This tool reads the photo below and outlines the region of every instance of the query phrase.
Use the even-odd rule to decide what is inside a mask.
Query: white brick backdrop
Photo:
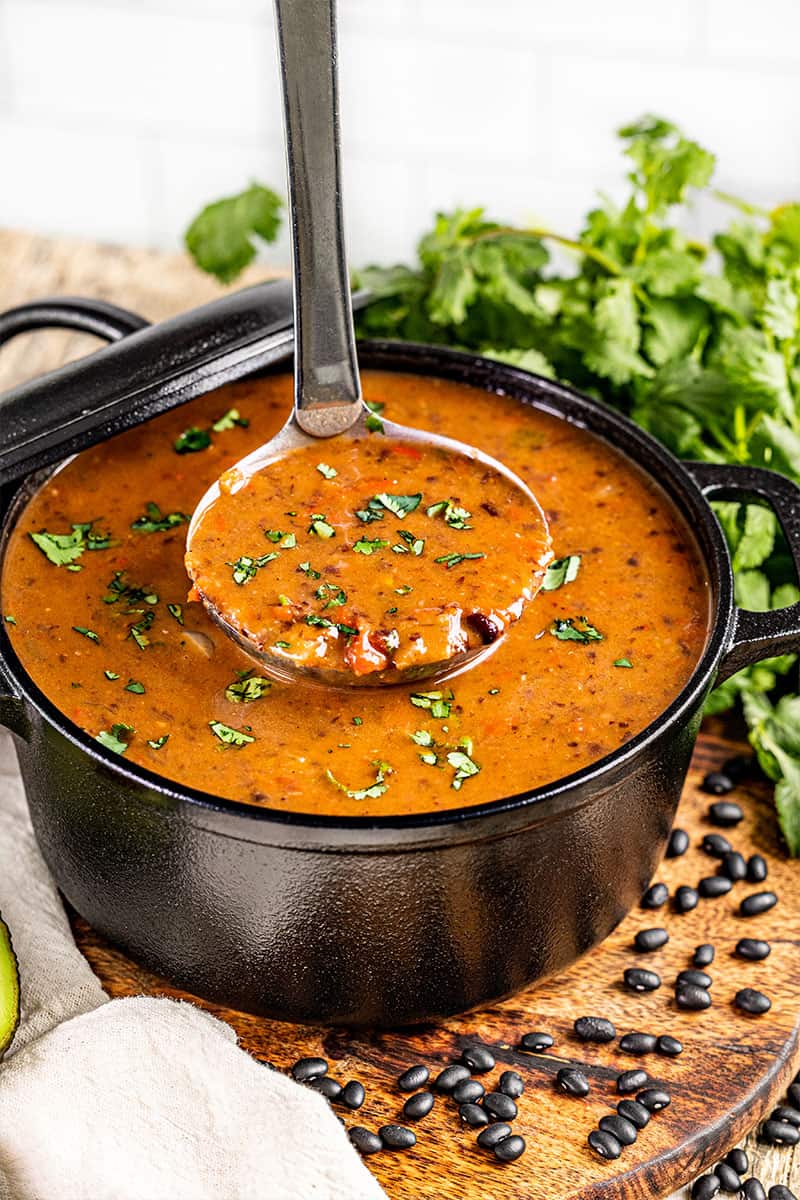
[[[436,207],[484,203],[501,219],[545,221],[571,232],[597,189],[617,191],[622,167],[613,139],[613,128],[649,109],[674,118],[719,155],[718,186],[762,203],[800,197],[800,0],[490,0],[340,0],[345,186],[352,262],[405,258]],[[257,178],[284,190],[283,159],[270,0],[0,0],[0,223],[174,248],[196,208]],[[718,216],[708,205],[693,218],[700,230]],[[269,252],[273,262],[287,261],[283,242]]]

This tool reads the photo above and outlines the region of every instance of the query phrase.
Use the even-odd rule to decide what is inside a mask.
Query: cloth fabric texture
[[[263,1066],[237,1046],[235,1030],[190,1003],[150,997],[110,1000],[76,946],[60,898],[36,844],[10,737],[0,734],[0,911],[10,929],[20,968],[22,1013],[19,1029],[0,1066],[0,1200],[386,1200],[385,1193],[360,1160],[337,1117],[322,1096]]]

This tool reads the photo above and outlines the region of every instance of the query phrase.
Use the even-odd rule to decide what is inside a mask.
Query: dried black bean
[[[603,1044],[612,1041],[616,1036],[616,1031],[612,1022],[606,1018],[595,1016],[583,1016],[576,1020],[573,1027],[576,1035],[581,1041]]]
[[[669,1106],[671,1099],[670,1095],[665,1089],[659,1088],[648,1088],[636,1095],[636,1100],[651,1112],[657,1112]]]
[[[659,1054],[670,1057],[678,1057],[683,1051],[683,1045],[679,1040],[669,1035],[662,1035],[658,1037],[656,1050]]]
[[[691,1011],[699,1011],[709,1008],[713,1002],[711,996],[707,989],[692,985],[683,985],[676,990],[676,1003],[679,1008]]]
[[[641,1069],[634,1069],[618,1074],[616,1082],[617,1090],[619,1094],[626,1095],[637,1091],[643,1088],[648,1080],[647,1072]]]
[[[697,1179],[692,1186],[691,1193],[691,1200],[710,1200],[717,1195],[720,1190],[720,1182],[716,1175],[708,1174]]]
[[[761,1015],[769,1011],[771,1007],[771,1002],[767,996],[753,988],[744,988],[737,992],[734,999],[735,1005],[740,1009],[752,1015]]]
[[[734,784],[732,779],[725,773],[718,771],[713,771],[706,774],[701,784],[701,790],[712,795],[724,795],[733,790]]]
[[[791,1105],[796,1108],[800,1109],[800,1081],[796,1080],[791,1084],[787,1090],[787,1094]]]
[[[348,1132],[349,1139],[362,1156],[370,1155],[380,1151],[383,1147],[383,1143],[380,1137],[374,1133],[361,1126],[353,1126]]]
[[[402,1109],[404,1117],[415,1121],[420,1119],[427,1115],[433,1108],[435,1100],[433,1094],[429,1091],[421,1091],[409,1097],[405,1102]]]
[[[486,614],[481,612],[474,612],[466,615],[464,619],[466,624],[474,630],[485,645],[495,643],[502,631],[501,626]]]
[[[489,1116],[486,1111],[477,1104],[473,1103],[464,1103],[459,1106],[459,1115],[461,1120],[467,1125],[472,1128],[477,1128],[489,1125]]]
[[[632,1145],[638,1137],[637,1127],[623,1116],[616,1114],[611,1114],[602,1117],[598,1124],[599,1128],[605,1132],[609,1132],[624,1146]]]
[[[712,857],[722,859],[726,853],[732,852],[732,848],[731,844],[727,838],[720,834],[714,833],[709,833],[704,836],[701,845],[703,852]]]
[[[748,881],[755,883],[763,882],[768,876],[768,867],[765,859],[761,855],[753,854],[747,861],[747,877]]]
[[[355,1110],[359,1108],[363,1105],[365,1098],[365,1090],[363,1084],[356,1080],[352,1080],[347,1083],[343,1089],[340,1098],[341,1102],[345,1104],[349,1109]]]
[[[631,990],[637,992],[647,992],[657,990],[661,985],[661,978],[657,973],[641,968],[629,968],[624,971],[624,984]]]
[[[786,1121],[796,1127],[800,1127],[800,1110],[788,1105],[779,1105],[770,1115],[770,1119]]]
[[[585,1074],[576,1068],[565,1067],[558,1071],[556,1077],[556,1084],[564,1092],[574,1097],[584,1097],[589,1093],[590,1087],[589,1082]]]
[[[711,944],[706,943],[697,946],[694,952],[692,960],[694,968],[703,968],[713,963],[715,956],[715,947]]]
[[[676,981],[676,987],[687,986],[695,986],[708,990],[712,985],[713,981],[711,976],[701,970],[695,969],[685,969],[678,974]]]
[[[305,1057],[296,1061],[291,1069],[291,1074],[294,1079],[299,1082],[307,1082],[312,1079],[327,1074],[328,1068],[328,1064],[325,1059],[318,1057]]]
[[[608,1160],[613,1160],[619,1158],[622,1152],[622,1147],[618,1139],[608,1132],[597,1129],[589,1133],[587,1141],[590,1148],[602,1158]]]
[[[747,865],[742,854],[737,851],[730,851],[723,856],[719,869],[720,873],[732,881],[737,882],[745,879],[747,875]]]
[[[638,931],[634,938],[634,949],[639,952],[646,953],[652,952],[664,946],[669,940],[669,935],[667,931],[660,927],[647,929]]]
[[[620,1040],[619,1049],[625,1053],[630,1053],[636,1055],[645,1055],[655,1052],[657,1044],[657,1036],[643,1032],[633,1032],[623,1036]]]
[[[720,1181],[722,1191],[728,1193],[739,1193],[741,1186],[741,1180],[739,1175],[729,1163],[725,1162],[720,1162],[714,1169],[714,1173]]]
[[[526,1148],[526,1144],[524,1138],[519,1135],[513,1135],[499,1141],[494,1147],[493,1152],[496,1159],[501,1162],[512,1162],[519,1158],[524,1152]]]
[[[386,1124],[378,1130],[379,1136],[384,1147],[390,1149],[407,1149],[416,1144],[416,1134],[409,1128],[396,1124]]]
[[[745,1180],[742,1186],[742,1194],[743,1200],[767,1200],[767,1194],[760,1180],[755,1177]]]
[[[521,1076],[516,1071],[504,1071],[500,1077],[498,1087],[499,1091],[513,1099],[518,1099],[524,1092],[525,1088],[525,1084]]]
[[[771,909],[777,902],[777,896],[771,890],[752,894],[741,901],[739,912],[744,917],[752,917],[763,913]]]
[[[485,1095],[482,1102],[484,1108],[489,1115],[498,1121],[512,1121],[517,1115],[518,1110],[515,1101],[509,1096],[500,1092],[492,1092]]]
[[[751,755],[737,755],[726,761],[723,765],[722,770],[734,783],[738,783],[748,776],[753,768],[755,758]]]
[[[524,1034],[520,1042],[520,1048],[526,1051],[537,1053],[542,1052],[552,1047],[554,1043],[553,1037],[547,1033],[539,1031],[536,1031]]]
[[[650,1119],[650,1111],[642,1104],[637,1101],[627,1099],[617,1103],[617,1112],[626,1119],[632,1122],[637,1129],[641,1130],[647,1125]]]
[[[452,1093],[456,1085],[470,1077],[470,1071],[464,1064],[454,1064],[445,1068],[437,1077],[434,1082],[434,1086],[437,1090],[447,1094]]]
[[[510,1124],[502,1122],[497,1122],[490,1125],[479,1134],[476,1140],[478,1145],[483,1149],[492,1149],[501,1141],[511,1135],[512,1131]]]
[[[669,889],[664,883],[658,882],[650,886],[643,895],[640,904],[643,909],[657,909],[663,906],[667,901],[669,897]]]
[[[795,1195],[787,1186],[780,1184],[771,1186],[768,1194],[769,1200],[797,1200]]]
[[[397,1081],[400,1091],[414,1091],[428,1082],[429,1078],[429,1073],[428,1068],[423,1065],[419,1064],[411,1067],[401,1074]]]
[[[698,892],[694,888],[684,885],[677,888],[674,898],[674,907],[676,912],[684,914],[696,908],[699,900]]]
[[[472,1073],[479,1074],[491,1071],[495,1066],[495,1057],[487,1047],[479,1045],[470,1045],[462,1050],[461,1062],[469,1068]]]
[[[800,1140],[800,1129],[785,1121],[766,1120],[761,1129],[761,1138],[769,1144],[795,1146]]]
[[[307,1085],[324,1095],[328,1100],[333,1101],[339,1099],[343,1091],[342,1085],[331,1077],[327,1075],[313,1077],[309,1080]]]
[[[452,1092],[452,1099],[458,1104],[474,1103],[482,1097],[485,1093],[485,1087],[477,1080],[471,1078],[462,1081],[456,1085]]]
[[[749,1168],[749,1157],[746,1151],[741,1148],[733,1148],[726,1156],[725,1160],[734,1170],[740,1177],[745,1176]]]
[[[729,828],[737,825],[743,820],[744,814],[740,805],[732,801],[720,801],[712,804],[708,811],[708,818],[716,826]]]
[[[706,898],[717,898],[730,892],[733,885],[731,878],[725,875],[717,875],[702,878],[698,885],[698,892],[701,897]]]
[[[760,939],[743,938],[738,941],[735,950],[735,954],[740,957],[750,961],[760,961],[768,957],[771,951],[771,947],[769,943]]]
[[[679,857],[685,854],[689,846],[689,837],[687,832],[681,828],[674,828],[671,833],[666,852],[665,857],[670,858]]]

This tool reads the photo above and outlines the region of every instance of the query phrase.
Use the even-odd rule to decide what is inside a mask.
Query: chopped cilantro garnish
[[[124,754],[128,748],[127,738],[135,732],[134,728],[124,723],[114,723],[110,732],[102,730],[96,735],[95,739],[108,750],[120,754]]]
[[[284,649],[286,650],[290,649],[290,642],[283,640],[279,640],[274,643],[274,648]]]
[[[278,557],[278,552],[272,552],[255,558],[248,556],[241,556],[234,562],[229,562],[225,565],[232,567],[232,579],[238,585],[243,586],[254,578],[259,570]]]
[[[121,677],[119,674],[107,669],[103,672],[106,678],[111,681],[117,680]]]
[[[436,558],[434,562],[445,564],[448,570],[452,569],[464,561],[471,560],[481,559],[486,557],[485,553],[481,552],[471,553],[457,553],[453,552]]]
[[[163,515],[157,503],[150,501],[145,504],[145,514],[137,518],[131,525],[132,530],[146,533],[166,531],[189,521],[189,516],[178,511]]]
[[[583,615],[575,618],[557,618],[550,627],[549,632],[559,640],[574,641],[585,643],[603,640],[603,636]]]
[[[441,515],[446,523],[451,527],[458,530],[467,530],[473,527],[466,522],[472,515],[469,511],[457,505],[453,498],[448,500],[440,501],[428,507],[426,513],[428,517],[433,518]]]
[[[174,450],[179,454],[193,453],[204,450],[212,444],[209,433],[196,427],[190,427],[181,433],[174,443]]]
[[[100,640],[99,635],[95,632],[85,627],[77,626],[72,626],[72,629],[88,639],[99,644]]]
[[[358,635],[358,629],[343,623],[337,623],[336,626],[337,630],[345,637],[353,637]]]
[[[87,550],[101,550],[108,549],[112,543],[111,535],[92,532],[93,521],[73,524],[71,534],[55,534],[44,531],[29,534],[32,541],[45,555],[50,562],[57,566],[66,566],[72,570],[79,570],[80,566],[74,562]]]
[[[249,420],[241,417],[237,409],[233,408],[225,413],[216,421],[212,425],[212,431],[216,433],[225,432],[237,426],[244,428],[249,427]]]
[[[378,401],[367,401],[365,403],[370,412],[374,414],[378,414],[383,412],[385,408],[385,403]]]
[[[374,497],[367,502],[366,508],[355,511],[355,515],[364,523],[368,523],[384,519],[385,511],[384,506]]]
[[[460,790],[463,781],[479,773],[480,768],[464,750],[455,750],[447,753],[447,763],[456,771],[451,786],[454,790]]]
[[[272,686],[272,681],[267,677],[248,674],[233,682],[225,689],[225,696],[228,701],[235,703],[248,703],[258,700],[268,693]]]
[[[394,590],[397,595],[406,595],[412,592],[413,588],[409,585],[402,585]]]
[[[387,775],[392,774],[392,768],[388,763],[379,760],[372,763],[376,770],[376,776],[373,784],[363,789],[349,789],[335,778],[330,770],[326,770],[326,776],[333,785],[352,799],[359,800],[378,798],[387,791],[388,785],[385,781]]]
[[[633,668],[633,665],[628,658],[623,657],[616,660],[613,665],[619,668]]]
[[[9,625],[16,625],[17,623],[15,617],[9,614],[5,614],[3,618],[4,622]]]
[[[413,706],[424,709],[429,710],[434,719],[447,719],[450,715],[452,705],[455,699],[453,691],[448,688],[446,692],[438,691],[433,691],[425,693],[412,693],[409,698]]]
[[[183,626],[184,624],[182,605],[178,604],[168,604],[167,609],[169,613],[176,621],[179,625]]]
[[[412,741],[421,746],[430,747],[434,745],[434,740],[430,732],[426,730],[418,730],[410,735]]]
[[[400,519],[404,519],[407,514],[415,510],[419,505],[422,497],[421,493],[410,495],[397,495],[383,493],[375,495],[374,499],[386,509]]]
[[[141,602],[151,605],[158,604],[159,596],[149,588],[138,586],[124,582],[124,570],[115,571],[113,578],[107,585],[108,593],[103,599],[105,604],[112,604],[124,599],[129,606],[135,605]],[[128,611],[135,611],[129,607]]]
[[[329,480],[335,478],[338,473],[336,469],[321,461],[316,467],[316,469],[325,479]]]
[[[139,648],[143,651],[150,644],[150,640],[147,634],[151,627],[155,616],[155,612],[149,609],[140,620],[129,627],[129,636],[134,640]]]
[[[334,624],[332,621],[317,614],[307,614],[304,619],[304,622],[309,626],[313,627],[332,628]]]
[[[365,426],[368,432],[384,434],[384,426],[382,420],[376,415],[370,412],[365,419]]]
[[[312,568],[309,561],[299,564],[297,570],[303,573],[310,578],[317,579],[321,579],[321,573]]]
[[[420,556],[423,552],[426,540],[418,538],[408,530],[396,530],[398,536],[402,539],[401,543],[395,544],[391,546],[393,553],[411,553],[416,556]]]
[[[368,556],[373,554],[377,550],[387,547],[389,544],[388,540],[377,538],[372,539],[366,538],[362,538],[353,544],[354,552]]]
[[[131,678],[125,686],[126,691],[136,694],[145,694],[145,686],[140,682]]]
[[[327,609],[344,605],[347,599],[347,594],[343,589],[334,584],[322,582],[315,592],[315,598],[319,600],[324,600],[328,601],[323,605],[323,611]]]
[[[494,687],[496,688],[493,688],[489,689],[488,694],[490,695],[494,695],[499,694],[500,690],[501,689]]]
[[[290,549],[296,547],[296,535],[292,532],[288,532],[277,530],[266,530],[264,534],[266,539],[274,544],[280,543],[281,548]]]
[[[155,750],[161,749],[169,739],[170,734],[163,734],[156,740],[148,739],[148,745]]]
[[[554,561],[547,567],[542,587],[545,592],[555,590],[573,581],[577,576],[581,563],[581,555],[572,555]]]
[[[355,726],[360,726],[363,724],[363,720],[360,716],[356,716],[352,718],[352,724]]]
[[[242,747],[255,741],[255,738],[249,734],[231,727],[219,721],[209,721],[209,727],[217,738],[226,745],[237,747]]]
[[[329,539],[335,536],[335,529],[327,521],[325,514],[312,514],[310,519],[311,523],[309,527],[308,532],[317,536],[323,539]]]

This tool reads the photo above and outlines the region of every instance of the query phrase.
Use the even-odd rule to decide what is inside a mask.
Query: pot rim
[[[419,343],[367,340],[358,343],[365,368],[419,374],[454,380],[500,395],[506,395],[579,427],[609,442],[663,490],[691,527],[706,568],[712,596],[706,645],[685,685],[663,711],[624,745],[575,772],[534,789],[481,804],[410,814],[378,816],[335,816],[271,809],[221,797],[174,781],[111,752],[77,726],[48,699],[25,670],[14,651],[4,623],[0,621],[0,661],[20,698],[36,709],[49,724],[114,777],[173,802],[183,818],[210,818],[213,827],[231,837],[262,841],[248,836],[271,827],[285,834],[351,834],[358,843],[351,848],[387,850],[387,835],[394,833],[442,835],[482,827],[484,833],[509,833],[512,825],[496,826],[495,819],[515,812],[533,819],[572,792],[574,803],[585,803],[600,787],[627,773],[633,760],[697,708],[732,640],[734,624],[733,577],[723,533],[703,492],[687,467],[649,434],[620,413],[568,386],[480,355]],[[4,513],[0,505],[0,532],[7,532],[26,482],[21,481]],[[339,850],[348,848],[342,838],[335,838],[327,846]],[[396,850],[407,848],[407,839],[399,839]]]

